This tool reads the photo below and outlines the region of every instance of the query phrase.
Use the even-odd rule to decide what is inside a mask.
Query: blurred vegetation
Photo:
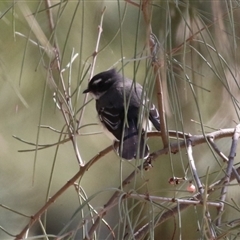
[[[78,172],[79,166],[77,156],[86,164],[102,150],[111,145],[111,141],[101,133],[96,114],[94,101],[90,101],[83,110],[82,106],[87,102],[82,93],[92,75],[110,68],[115,67],[127,76],[153,89],[153,102],[157,102],[158,90],[155,86],[151,52],[149,48],[149,29],[154,34],[157,48],[156,55],[163,87],[165,112],[167,129],[186,133],[203,135],[219,129],[234,128],[239,121],[239,63],[240,53],[238,45],[240,30],[239,24],[240,8],[238,1],[118,1],[42,1],[4,1],[0,1],[0,26],[1,30],[0,43],[0,104],[1,108],[0,123],[0,189],[0,239],[11,239],[22,231],[36,212],[62,187]],[[102,217],[106,222],[102,221],[90,238],[97,239],[139,239],[132,236],[145,224],[151,222],[148,232],[141,239],[210,239],[209,232],[214,232],[215,239],[237,239],[239,232],[239,185],[233,180],[228,189],[221,224],[217,224],[215,220],[219,217],[217,208],[206,204],[188,207],[186,211],[180,211],[182,205],[178,204],[178,212],[159,225],[157,223],[166,211],[177,205],[172,202],[140,199],[124,195],[129,194],[187,199],[194,195],[186,190],[190,180],[195,181],[190,169],[185,147],[176,154],[170,153],[160,156],[152,162],[153,168],[136,174],[129,184],[117,190],[124,179],[138,167],[142,160],[128,162],[120,159],[112,150],[93,164],[75,184],[64,191],[27,233],[29,238],[54,239],[58,235],[60,239],[88,239],[89,230],[97,217],[95,211],[100,212],[116,190],[121,193],[114,206]],[[193,147],[193,155],[196,162],[197,171],[205,188],[225,176],[227,164],[215,153],[208,143]],[[219,140],[216,145],[228,157],[232,141],[230,137]],[[148,141],[152,152],[159,150],[163,147],[161,137],[150,137]],[[221,187],[209,196],[209,201],[219,202]],[[177,176],[188,179],[172,185],[168,183],[169,178]],[[151,15],[148,23],[140,4],[147,4],[147,11]],[[206,220],[205,211],[207,207],[212,221]],[[238,154],[233,161],[237,169],[239,160]],[[67,87],[71,102],[66,96],[63,86]],[[72,139],[69,139],[70,126],[73,130]],[[62,112],[58,107],[63,103],[64,107]],[[69,124],[65,124],[67,115]],[[18,150],[33,150],[20,152]],[[79,149],[79,156],[75,152]]]

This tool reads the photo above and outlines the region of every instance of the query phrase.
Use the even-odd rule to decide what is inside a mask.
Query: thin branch
[[[93,158],[76,173],[69,181],[52,196],[39,211],[32,216],[30,221],[29,222],[18,235],[17,234],[15,240],[18,240],[23,239],[23,238],[26,233],[38,220],[45,211],[66,191],[70,186],[74,185],[75,181],[76,181],[83,176],[86,171],[95,163],[105,155],[112,150],[112,147],[110,145],[109,147],[100,152],[100,153]]]
[[[93,58],[92,63],[90,75],[90,79],[92,78],[94,69],[95,69],[96,60],[97,60],[98,51],[100,43],[101,35],[103,31],[103,26],[102,28],[103,23],[104,15],[106,8],[105,6],[102,11],[101,16],[100,23],[98,27],[98,36],[97,38],[95,50],[92,55]],[[78,124],[77,128],[79,128],[79,126],[81,126],[82,121],[85,110],[85,105],[81,110],[78,122]],[[87,101],[88,97],[89,93],[85,94],[83,104],[84,104],[84,106]]]
[[[0,230],[7,234],[8,235],[12,237],[15,237],[15,235],[10,233],[5,229],[1,226],[0,225]]]
[[[193,177],[197,185],[199,193],[202,195],[204,194],[203,186],[198,175],[196,166],[194,160],[192,153],[192,145],[191,141],[188,140],[187,143],[187,151],[189,162],[189,164],[191,168]]]
[[[92,222],[94,218],[93,213],[97,214],[98,216],[99,214],[95,208],[94,210],[94,208],[88,201],[88,199],[82,187],[77,184],[74,184],[74,186],[81,200],[81,203],[83,199],[84,202],[88,202],[88,204],[87,204],[89,209],[90,215],[91,213],[92,220]],[[113,230],[109,224],[108,223],[108,222],[103,219],[101,219],[104,224],[109,230],[111,233],[113,238],[115,238],[115,234]]]
[[[221,202],[225,202],[227,191],[228,186],[230,181],[230,177],[232,174],[234,159],[236,155],[236,151],[238,142],[240,135],[240,124],[236,126],[233,137],[230,151],[228,164],[224,181],[224,185],[222,189],[221,194],[220,200]],[[221,208],[219,208],[218,214],[217,225],[218,227],[221,223],[221,218],[224,206],[223,204]]]
[[[29,216],[18,211],[14,210],[3,204],[0,204],[0,208],[1,207],[9,211],[17,214],[24,217],[30,218],[32,216]]]
[[[147,26],[146,28],[146,32],[147,40],[150,51],[152,58],[152,65],[155,75],[155,84],[157,91],[157,99],[160,122],[162,135],[161,135],[164,147],[168,147],[168,141],[169,143],[167,132],[165,114],[165,107],[164,103],[165,97],[163,90],[162,81],[160,71],[161,64],[158,60],[159,44],[157,37],[153,34],[151,24],[151,10],[152,12],[151,6],[152,8],[151,0],[145,0],[141,1],[141,5],[136,3],[131,0],[124,0],[127,2],[137,7],[141,8],[142,12],[143,12],[144,20]]]
[[[211,137],[209,137],[208,140],[211,146],[218,155],[222,158],[224,162],[228,162],[228,157],[227,157],[222,153],[224,152],[221,152],[215,143],[213,138]],[[234,166],[233,169],[232,169],[236,178],[237,182],[240,183],[240,177],[235,168]]]
[[[128,197],[134,198],[140,200],[144,200],[142,199],[152,202],[169,202],[181,204],[194,205],[203,205],[203,203],[201,200],[193,199],[195,198],[187,199],[182,199],[172,198],[164,197],[154,196],[139,194],[129,194]],[[210,201],[206,202],[207,205],[215,207],[220,207],[222,204],[218,202],[213,202]]]
[[[96,229],[98,228],[101,218],[105,215],[106,215],[109,209],[118,202],[118,198],[121,194],[121,192],[120,191],[116,191],[104,206],[104,208],[101,212],[101,216],[100,214],[90,229],[88,233],[88,234],[91,240],[93,235],[93,234]],[[120,190],[125,186],[131,182],[131,181],[134,177],[140,170],[142,167],[142,165],[141,165],[127,177],[118,188]]]
[[[152,153],[151,154],[151,159],[156,159],[158,156],[169,153],[170,150],[172,153],[177,153],[180,149],[181,148],[185,148],[186,146],[186,142],[184,139],[191,141],[193,147],[200,144],[205,143],[207,138],[212,137],[215,139],[219,139],[227,137],[232,137],[234,133],[234,128],[230,128],[228,129],[221,129],[217,131],[215,131],[211,133],[205,134],[205,136],[201,135],[191,135],[187,134],[177,131],[168,131],[168,133],[169,137],[173,137],[179,139],[183,139],[183,140],[172,143],[170,143],[170,149],[168,147],[156,151]],[[152,132],[148,134],[149,137],[156,136],[161,136],[161,132]]]
[[[15,239],[18,240],[22,239],[25,234],[35,223],[48,208],[71,186],[80,178],[84,175],[84,174],[91,166],[108,153],[112,150],[112,146],[109,146],[99,153],[94,157],[75,174],[67,183],[54,194],[38,212],[33,215],[30,221],[24,228],[16,237]],[[180,139],[189,138],[193,146],[195,146],[206,142],[206,137],[200,135],[196,135],[190,136],[181,132],[169,131],[169,136]],[[207,134],[207,137],[213,136],[216,139],[233,136],[234,131],[233,127],[229,129],[223,129]],[[119,191],[116,191],[105,205],[103,210],[101,216],[105,215],[110,206],[116,201],[119,195]],[[130,183],[136,174],[140,172],[142,165],[141,165],[135,170],[123,181],[121,186],[119,186],[120,189],[124,186]],[[185,147],[185,140],[183,140],[179,143],[181,144],[177,143],[170,144],[170,151],[175,152],[179,151],[179,148]],[[165,154],[169,152],[169,148],[164,148],[151,154],[151,158],[152,160],[156,158],[160,155]],[[100,222],[100,218],[98,222],[97,219],[94,224],[88,232],[94,232]],[[147,134],[149,136],[161,136],[161,132],[152,132]],[[218,181],[221,183],[223,181]],[[148,161],[145,162],[148,164]]]
[[[203,186],[198,175],[196,166],[194,160],[192,152],[192,142],[188,140],[187,141],[187,151],[189,162],[189,164],[191,168],[192,174],[197,185],[199,193],[200,193],[200,199],[203,201],[204,205],[205,207],[206,205],[204,204],[208,201],[206,200],[208,199],[204,198],[204,192]],[[205,208],[205,214],[206,218],[210,224],[208,224],[209,226],[209,233],[212,239],[214,239],[216,236],[215,232],[211,227],[211,218],[210,213],[206,207]],[[206,194],[205,196],[206,197]]]
[[[152,0],[143,0],[141,6],[145,22],[147,25],[146,31],[146,35],[148,40],[149,47],[152,58],[152,65],[155,75],[155,84],[157,91],[157,99],[158,107],[160,118],[162,137],[163,144],[165,148],[168,147],[169,142],[167,132],[166,122],[165,115],[165,97],[162,84],[162,80],[160,72],[160,68],[162,64],[159,62],[158,57],[159,49],[160,45],[157,38],[153,33],[152,31],[151,20],[151,10],[152,12],[151,4]]]
[[[22,150],[18,150],[18,152],[33,152],[37,150],[41,150],[55,146],[66,143],[66,142],[70,141],[70,138],[66,138],[60,141],[54,143],[48,144],[37,144],[26,141],[20,138],[13,135],[13,139],[14,138],[20,141],[29,145],[36,146],[36,148],[32,149]]]
[[[170,131],[169,130],[168,135],[177,139],[183,139],[180,143],[178,142],[170,144],[170,149],[167,147],[155,152],[150,154],[150,161],[148,158],[143,165],[144,166],[151,164],[151,161],[155,159],[159,156],[165,154],[166,154],[170,151],[175,153],[179,151],[180,149],[178,148],[185,148],[186,141],[184,139],[189,139],[191,142],[193,146],[206,142],[206,140],[205,136],[201,135],[193,135],[193,136],[180,132],[174,131]],[[234,128],[230,128],[232,129],[222,129],[209,134],[206,136],[212,136],[217,139],[224,137],[230,137],[232,136],[234,132]],[[101,218],[106,214],[111,205],[115,203],[115,202],[119,196],[119,191],[116,191],[109,200],[104,206],[104,208],[101,214]],[[119,186],[119,189],[123,188],[123,187],[131,182],[135,175],[139,172],[142,167],[142,165],[141,165],[134,171],[123,181],[121,186]],[[91,237],[94,232],[97,228],[100,222],[100,215],[92,226],[89,231],[89,235]],[[146,135],[149,137],[157,136],[161,136],[161,132],[151,132]]]
[[[159,226],[161,224],[167,220],[171,217],[175,215],[180,211],[182,212],[184,210],[190,207],[192,205],[182,204],[180,205],[178,205],[170,209],[162,214],[160,219],[155,223],[155,227]],[[149,231],[150,224],[153,224],[151,223],[147,223],[137,230],[134,234],[134,239],[137,240],[143,239],[143,238]],[[222,185],[225,179],[225,177],[222,178],[222,179],[216,182],[209,186],[207,193],[209,194],[215,191],[218,187]],[[199,199],[200,201],[201,195],[202,194],[198,193],[194,195],[192,199]],[[235,177],[233,173],[230,177],[230,181],[232,181],[236,178]],[[238,169],[237,167],[237,172],[240,173],[240,166]]]
[[[78,126],[75,130],[74,125],[74,114],[72,110],[74,108],[72,108],[69,90],[70,89],[65,86],[64,80],[61,69],[61,58],[59,49],[56,38],[54,38],[55,57],[55,61],[56,63],[62,89],[63,89],[63,95],[61,94],[60,93],[59,89],[55,82],[53,78],[52,72],[50,69],[49,71],[51,82],[52,82],[54,87],[58,94],[57,98],[58,98],[60,94],[61,101],[59,98],[58,100],[59,106],[67,126],[68,126],[69,138],[71,139],[75,154],[76,157],[78,162],[81,167],[85,165],[81,157],[76,139],[76,134]],[[46,8],[48,9],[47,14],[49,21],[49,25],[51,32],[53,32],[55,28],[55,26],[51,9],[51,3],[49,0],[45,0]],[[67,110],[65,108],[66,106]],[[72,57],[71,60],[72,62]]]

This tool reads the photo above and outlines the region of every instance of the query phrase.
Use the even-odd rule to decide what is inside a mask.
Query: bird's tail
[[[132,120],[128,122],[128,126],[125,126],[124,132],[124,136],[123,141],[120,141],[118,152],[121,157],[127,160],[130,160],[134,158],[141,158],[146,159],[149,155],[149,150],[148,146],[145,142],[144,136],[144,132],[140,133],[139,132],[137,125],[137,121]]]

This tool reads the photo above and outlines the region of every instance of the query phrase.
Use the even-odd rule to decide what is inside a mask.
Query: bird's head
[[[95,99],[99,99],[104,93],[106,93],[117,80],[119,76],[115,69],[110,69],[110,70],[103,72],[99,73],[96,75],[89,81],[87,89],[82,92],[84,93],[90,93]]]

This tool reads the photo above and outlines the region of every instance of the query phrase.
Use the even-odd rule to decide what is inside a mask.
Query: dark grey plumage
[[[117,73],[115,69],[111,69],[111,70],[99,73],[90,80],[88,87],[83,93],[88,93],[89,91],[96,100],[96,108],[99,118],[103,125],[111,134],[113,139],[119,141],[119,145],[118,154],[123,158],[129,160],[137,157],[142,158],[148,157],[149,153],[149,149],[145,142],[143,129],[146,125],[146,118],[150,120],[158,131],[160,131],[160,123],[158,111],[153,104],[150,104],[149,115],[150,116],[146,117],[146,108],[149,104],[149,100],[146,97],[141,85],[127,78],[123,78],[121,74]],[[124,93],[126,98],[126,109],[124,109]],[[125,117],[125,112],[128,115]],[[140,114],[140,109],[142,110]]]

